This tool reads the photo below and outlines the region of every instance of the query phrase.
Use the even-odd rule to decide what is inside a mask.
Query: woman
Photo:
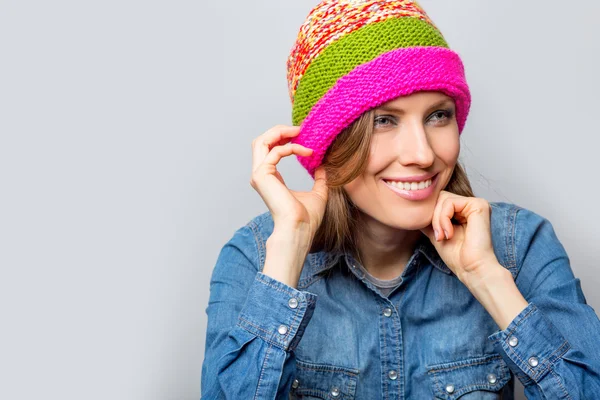
[[[205,355],[202,374],[202,396],[206,399],[399,399],[410,398],[513,399],[514,375],[523,383],[528,398],[595,398],[600,391],[600,322],[572,272],[567,255],[548,220],[514,204],[489,202],[473,195],[467,176],[458,162],[461,134],[469,111],[470,95],[461,61],[420,6],[415,1],[324,1],[314,8],[301,28],[287,65],[294,126],[276,126],[254,139],[252,185],[270,209],[238,230],[221,251],[212,276]],[[316,182],[311,192],[290,191],[275,167],[282,158],[294,154]]]

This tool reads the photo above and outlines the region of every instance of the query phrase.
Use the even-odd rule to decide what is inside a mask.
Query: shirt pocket
[[[296,359],[296,372],[292,381],[292,385],[289,398],[292,400],[308,400],[312,399],[333,400],[350,400],[355,399],[355,395],[358,376],[358,370],[344,367],[322,364],[310,363]]]
[[[427,366],[427,370],[430,377],[435,398],[448,400],[461,399],[495,400],[501,398],[501,390],[511,379],[510,370],[500,355],[487,355]]]

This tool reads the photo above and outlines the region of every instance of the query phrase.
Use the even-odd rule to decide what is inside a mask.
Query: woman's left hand
[[[467,284],[469,278],[475,276],[482,277],[488,274],[487,269],[499,265],[493,249],[491,234],[491,208],[489,202],[482,198],[460,196],[443,190],[438,197],[434,211],[431,225],[421,230],[430,240],[434,245],[439,255],[445,263],[463,283]],[[452,218],[461,225],[454,225],[451,220]],[[436,229],[439,241],[433,236]]]

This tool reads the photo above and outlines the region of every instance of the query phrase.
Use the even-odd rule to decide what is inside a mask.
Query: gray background
[[[299,27],[315,1],[57,1],[20,1],[0,2],[0,267],[0,370],[2,399],[199,399],[209,280],[219,249],[242,224],[267,209],[249,184],[252,139],[273,125],[291,123],[284,64]],[[600,2],[579,0],[572,9],[562,1],[420,0],[454,49],[463,57],[474,103],[462,139],[462,157],[477,194],[491,201],[510,201],[549,217],[570,256],[590,305],[599,310],[600,296],[592,291],[599,285],[597,235],[599,215],[597,199],[599,63]],[[293,157],[282,162],[281,171],[293,189],[309,189],[312,181]]]

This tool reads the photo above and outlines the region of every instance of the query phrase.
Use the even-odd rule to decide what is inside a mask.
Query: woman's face
[[[366,169],[363,174],[343,187],[353,202],[365,215],[383,224],[394,228],[408,230],[418,230],[430,224],[438,195],[445,187],[449,181],[458,158],[460,148],[458,127],[455,115],[455,106],[452,98],[440,92],[417,92],[408,96],[400,97],[383,104],[375,110],[374,130]],[[410,189],[407,183],[411,177],[417,180],[413,183],[409,183]],[[428,188],[417,190],[412,188],[422,188],[430,183]],[[429,177],[433,177],[433,181],[426,182]]]

